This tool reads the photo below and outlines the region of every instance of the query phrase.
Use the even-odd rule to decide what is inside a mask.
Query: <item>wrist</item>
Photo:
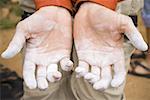
[[[45,14],[49,15],[50,12],[54,12],[55,13],[59,12],[68,13],[70,14],[68,10],[63,7],[55,6],[44,6],[46,7],[42,7],[37,11],[40,12],[41,12]]]
[[[78,13],[80,11],[89,13],[93,12],[91,13],[96,14],[98,10],[99,14],[102,10],[102,14],[103,13],[103,9],[107,9],[107,8],[103,6],[96,3],[90,2],[84,2],[80,7]]]

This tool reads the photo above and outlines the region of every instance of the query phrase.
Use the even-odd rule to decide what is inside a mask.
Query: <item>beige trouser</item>
[[[53,83],[49,83],[49,87],[47,90],[43,90],[43,91],[38,89],[32,90],[31,90],[24,86],[24,89],[25,93],[22,99],[25,100],[125,100],[124,94],[124,90],[125,82],[120,87],[116,88],[112,88],[111,86],[106,90],[102,92],[94,90],[90,84],[82,78],[79,79],[75,78],[75,72],[72,73],[61,71],[63,73],[63,77],[59,82]],[[127,66],[129,66],[130,58],[131,55],[134,49],[130,43],[124,43],[125,58],[126,62],[126,67],[128,70]],[[74,62],[75,64],[75,68],[77,65],[77,58],[76,53],[74,48],[72,53]]]

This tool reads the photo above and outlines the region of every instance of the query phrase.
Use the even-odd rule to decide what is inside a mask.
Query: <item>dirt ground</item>
[[[127,80],[127,82],[125,90],[127,100],[150,100],[150,80],[145,78],[136,77],[134,76],[128,75]],[[11,69],[16,71],[21,77],[22,75],[22,55],[20,52],[18,55],[11,59],[7,60],[3,59],[0,57],[0,63]],[[7,30],[0,30],[0,54],[5,50],[15,31],[15,29],[11,29]],[[139,28],[142,33],[145,33],[143,25],[140,19],[139,23],[140,27]],[[145,37],[146,37],[146,35],[142,35]]]

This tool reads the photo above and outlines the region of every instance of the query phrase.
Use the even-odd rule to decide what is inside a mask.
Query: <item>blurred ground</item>
[[[127,99],[128,100],[150,100],[150,80],[145,78],[142,78],[134,76],[128,75],[127,80],[127,82],[125,90],[126,95]],[[15,70],[21,77],[22,75],[22,58],[23,58],[21,53],[19,54],[13,58],[8,60],[2,59],[0,56],[0,64],[2,64],[7,67],[11,69],[11,70]],[[0,54],[5,50],[8,45],[9,42],[12,38],[14,31],[15,33],[15,28],[8,29],[6,26],[6,29],[0,29]],[[140,17],[138,18],[140,18],[139,23],[139,29],[145,38],[146,40],[145,28],[144,30],[143,24]],[[12,19],[15,17],[10,16],[11,19],[12,17]],[[17,20],[19,19],[18,17]],[[16,20],[15,18],[14,20]]]
[[[125,90],[127,100],[150,100],[150,79],[147,79],[134,76],[130,75],[128,75],[127,80],[127,82]]]

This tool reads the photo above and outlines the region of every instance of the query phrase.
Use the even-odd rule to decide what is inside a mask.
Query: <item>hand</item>
[[[74,70],[77,72],[77,77],[81,77],[82,76],[91,83],[93,84],[94,89],[99,90],[103,90],[107,88],[111,84],[112,87],[117,87],[122,84],[125,79],[126,74],[124,57],[123,42],[123,33],[127,36],[133,45],[138,49],[144,51],[148,48],[141,35],[134,25],[132,21],[129,17],[119,14],[103,6],[96,4],[88,2],[83,4],[82,4],[80,8],[75,17],[74,24],[74,32],[73,34],[78,57],[79,61],[78,67]],[[113,80],[112,77],[111,68],[112,67],[114,72],[113,76]]]
[[[18,23],[15,34],[7,49],[2,55],[3,58],[10,58],[14,56],[18,53],[20,52],[24,45],[26,45],[25,55],[23,69],[23,77],[26,84],[30,89],[34,89],[37,87],[41,89],[45,89],[49,86],[48,85],[47,79],[49,82],[54,82],[60,80],[62,76],[62,75],[58,70],[58,63],[60,63],[62,69],[66,71],[70,71],[73,66],[73,64],[70,59],[70,55],[72,44],[72,22],[70,13],[65,9],[60,7],[50,6],[48,7],[44,7],[40,9],[32,15],[24,20]]]

